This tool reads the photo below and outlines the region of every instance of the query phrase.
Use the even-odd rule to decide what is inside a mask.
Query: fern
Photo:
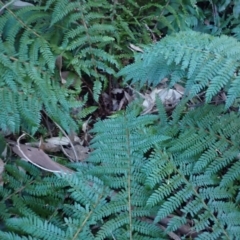
[[[40,30],[47,29],[48,16],[43,12],[41,8],[33,7],[26,7],[14,12],[10,10],[5,11],[1,16],[0,21],[0,28],[3,33],[0,40],[0,50],[1,48],[0,64],[2,81],[1,86],[1,103],[3,111],[0,123],[0,127],[3,131],[7,129],[14,132],[19,131],[21,127],[29,132],[35,132],[39,126],[41,118],[40,112],[44,107],[50,116],[56,121],[60,123],[66,130],[70,130],[71,127],[76,128],[76,126],[69,114],[67,116],[64,112],[70,112],[71,108],[77,105],[71,98],[67,97],[67,89],[60,87],[55,78],[55,53],[52,51],[51,46]],[[43,21],[39,21],[40,17]]]
[[[12,230],[19,238],[22,234],[40,239],[109,239],[113,238],[130,239],[165,239],[161,229],[145,219],[154,213],[154,209],[146,207],[147,195],[148,191],[144,186],[144,174],[140,171],[146,160],[144,155],[155,144],[165,141],[169,137],[159,136],[147,137],[152,130],[149,126],[156,120],[157,116],[137,116],[138,109],[129,108],[128,112],[118,118],[106,120],[96,124],[94,131],[97,135],[91,145],[95,149],[88,161],[90,165],[77,164],[78,173],[67,175],[59,175],[60,181],[55,177],[46,177],[42,179],[38,175],[39,170],[32,167],[33,178],[29,178],[27,173],[19,171],[13,166],[7,168],[4,180],[10,184],[9,189],[12,185],[16,192],[5,192],[2,204],[6,204],[6,199],[10,199],[15,204],[4,213],[5,231],[0,233],[0,235],[10,239]],[[19,162],[25,169],[30,166]],[[52,204],[45,205],[47,198]],[[43,181],[40,185],[35,185],[39,180]],[[14,211],[16,217],[10,217]],[[102,131],[105,127],[108,131]],[[38,206],[43,206],[39,210]]]
[[[184,98],[172,113],[166,113],[162,103],[157,100],[158,114],[139,116],[139,106],[134,103],[113,118],[97,122],[91,132],[95,135],[91,143],[92,152],[85,163],[71,164],[76,168],[76,172],[58,176],[43,174],[39,170],[27,163],[18,161],[6,166],[3,179],[4,186],[0,188],[1,239],[152,239],[169,239],[168,234],[180,232],[182,239],[237,239],[240,231],[239,220],[239,138],[239,114],[229,110],[231,106],[238,106],[239,90],[238,91],[239,44],[235,39],[224,36],[218,37],[187,31],[168,36],[158,43],[145,48],[143,54],[137,54],[133,64],[123,69],[119,74],[137,85],[153,84],[155,87],[163,78],[168,77],[170,87],[179,82],[185,86],[186,90]],[[59,71],[55,66],[55,60],[58,55],[64,56],[65,66],[80,77],[90,79],[93,87],[93,95],[96,101],[106,84],[108,74],[114,75],[119,63],[110,52],[116,49],[122,52],[121,35],[116,34],[116,26],[124,28],[126,36],[137,42],[138,36],[132,29],[141,27],[140,15],[134,19],[138,27],[131,22],[127,22],[112,24],[114,19],[121,20],[135,15],[127,8],[131,6],[138,8],[138,3],[128,0],[124,8],[114,3],[110,9],[126,13],[124,17],[112,14],[105,17],[103,13],[109,13],[109,5],[107,1],[65,1],[47,0],[44,7],[35,6],[13,11],[6,9],[0,17],[1,41],[0,67],[2,76],[0,102],[1,110],[0,117],[0,129],[16,131],[21,127],[33,132],[38,128],[41,118],[40,112],[43,108],[52,118],[69,130],[77,126],[70,114],[73,107],[83,107],[86,98],[80,104],[74,101],[75,92],[68,89],[69,83],[65,86],[60,84]],[[201,92],[206,91],[205,99],[207,103],[223,89],[227,94],[225,107],[208,104],[189,110],[187,102]],[[181,4],[180,0],[173,6],[157,4],[158,10],[167,13],[161,18],[169,21],[174,15],[176,20],[172,25],[172,29],[192,27],[187,22],[183,23],[176,10]],[[81,118],[86,116],[91,110],[85,109],[76,115]],[[149,4],[139,12],[151,9],[155,5]],[[188,10],[182,6],[185,17]],[[193,1],[189,1],[189,6],[194,7]],[[187,232],[181,232],[185,226]]]
[[[1,209],[4,209],[1,215],[1,222],[5,228],[12,227],[10,223],[12,219],[22,218],[26,217],[45,218],[50,218],[53,223],[57,222],[59,221],[58,216],[56,219],[56,209],[61,209],[61,204],[65,198],[64,189],[67,184],[62,181],[56,181],[56,176],[55,178],[50,176],[49,177],[41,178],[41,174],[39,170],[25,162],[21,162],[17,161],[15,165],[9,165],[5,166],[5,173],[3,177],[3,181],[5,182],[4,188],[1,187],[0,192],[0,203]],[[16,229],[17,234],[19,230]]]
[[[68,1],[54,1],[48,4],[48,9],[55,7],[51,15],[51,26],[57,25],[61,24],[62,34],[62,40],[59,49],[63,57],[67,52],[68,63],[80,77],[88,75],[90,79],[93,78],[93,97],[96,102],[98,102],[101,91],[107,80],[106,76],[110,74],[115,75],[115,69],[118,68],[118,63],[113,55],[109,54],[106,50],[111,46],[117,35],[115,27],[109,23],[109,17],[105,17],[104,13],[108,7],[107,1],[86,1],[77,1],[69,3]]]
[[[0,44],[1,55],[0,60],[1,76],[3,80],[0,86],[0,90],[10,94],[12,98],[2,96],[1,104],[3,109],[10,109],[12,105],[16,106],[15,111],[7,110],[2,113],[0,124],[0,129],[16,132],[23,130],[33,133],[37,131],[41,120],[41,110],[45,110],[50,117],[68,131],[77,127],[71,116],[71,110],[82,104],[75,101],[68,86],[61,86],[59,75],[60,70],[55,67],[55,61],[58,56],[63,56],[63,68],[75,73],[84,83],[88,82],[93,91],[93,98],[98,102],[101,91],[105,89],[108,84],[109,76],[114,76],[120,65],[132,56],[126,44],[127,40],[135,44],[152,42],[155,30],[160,34],[159,29],[152,28],[152,19],[145,18],[145,11],[151,10],[154,16],[156,8],[162,9],[162,16],[167,15],[177,16],[178,21],[183,22],[178,26],[183,29],[181,25],[183,23],[188,10],[180,3],[171,8],[169,4],[150,5],[143,9],[135,2],[129,0],[124,4],[119,4],[115,2],[111,4],[106,0],[102,1],[67,1],[48,0],[39,2],[37,6],[24,7],[18,10],[13,10],[6,8],[0,18],[0,29],[2,33]],[[181,9],[184,14],[177,14],[177,9]],[[167,21],[171,22],[171,16],[166,16]],[[193,8],[193,4],[189,2],[188,8]],[[169,11],[164,14],[164,9]]]
[[[205,104],[202,108],[197,108],[185,114],[186,103],[189,98],[185,98],[171,115],[169,121],[161,103],[157,103],[159,111],[160,125],[156,126],[155,133],[171,137],[169,141],[157,144],[153,153],[143,168],[146,177],[145,184],[148,189],[153,189],[147,201],[146,207],[158,207],[155,223],[161,222],[167,217],[171,216],[166,231],[170,232],[175,231],[191,221],[191,231],[190,235],[194,234],[197,239],[236,239],[239,233],[239,208],[238,204],[239,188],[239,149],[238,144],[239,134],[238,113],[223,111],[231,106],[239,96],[237,86],[239,61],[238,56],[239,44],[235,39],[224,36],[218,38],[209,35],[192,32],[182,32],[165,38],[160,42],[145,49],[144,53],[136,55],[135,62],[119,72],[133,83],[140,83],[140,87],[149,82],[155,86],[166,76],[170,81],[169,86],[173,86],[177,82],[185,83],[186,95],[194,98],[201,90],[206,90],[206,102],[208,102],[223,89],[227,92],[226,106],[214,106]]]
[[[192,231],[198,233],[197,239],[233,239],[237,238],[240,229],[239,224],[239,210],[237,197],[239,189],[239,159],[238,136],[240,133],[238,127],[238,122],[239,114],[233,113],[224,115],[223,106],[215,107],[207,106],[188,112],[181,120],[171,141],[156,148],[155,152],[151,157],[149,163],[146,164],[143,170],[146,174],[147,178],[145,183],[150,188],[154,190],[147,202],[147,206],[160,206],[155,221],[157,222],[172,214],[173,217],[168,224],[167,231],[174,231],[191,220],[192,222]],[[169,126],[160,132],[165,135],[172,130],[172,124],[169,120]],[[180,210],[181,215],[179,216],[173,214]]]
[[[8,130],[15,132],[19,131],[21,127],[27,131],[34,133],[40,125],[41,117],[40,111],[44,109],[50,117],[68,131],[77,127],[71,116],[71,110],[78,107],[82,103],[75,101],[68,88],[61,86],[58,71],[55,66],[56,57],[60,55],[64,57],[65,63],[72,72],[76,72],[79,78],[86,74],[90,77],[94,77],[98,83],[94,89],[94,95],[96,100],[106,79],[106,74],[114,74],[114,70],[118,64],[114,57],[103,50],[115,39],[109,35],[114,36],[116,32],[114,27],[109,24],[100,24],[105,15],[96,13],[99,8],[106,9],[107,3],[92,1],[72,2],[70,5],[68,1],[47,1],[44,7],[38,6],[24,7],[16,11],[6,9],[0,18],[0,29],[3,33],[0,40],[0,47],[1,51],[0,64],[2,81],[0,88],[3,93],[1,96],[1,105],[2,109],[7,109],[1,113],[0,128],[3,130]]]
[[[1,239],[54,239],[80,239],[84,238],[89,239],[94,239],[91,230],[91,225],[97,222],[99,218],[96,213],[106,203],[105,199],[107,195],[104,193],[105,189],[99,180],[90,176],[84,177],[83,174],[64,176],[42,176],[39,170],[27,163],[18,161],[16,165],[7,165],[4,175],[5,186],[0,188],[0,208],[3,210],[1,216],[1,223],[5,230],[0,232]],[[25,238],[21,238],[22,235],[29,236]],[[21,170],[17,169],[21,166]],[[68,195],[66,191],[70,191]]]
[[[206,105],[186,113],[181,103],[172,115],[174,117],[169,119],[164,112],[160,114],[160,122],[157,115],[150,115],[138,116],[138,110],[134,104],[123,113],[115,118],[98,122],[95,126],[93,131],[96,135],[92,142],[91,146],[94,150],[88,159],[88,164],[77,164],[77,173],[55,177],[39,178],[39,171],[27,164],[20,162],[25,171],[21,171],[12,166],[6,167],[7,171],[3,181],[10,186],[11,191],[1,191],[2,200],[0,206],[6,230],[0,235],[10,239],[14,231],[17,235],[22,233],[40,239],[62,239],[66,238],[109,239],[113,238],[130,239],[168,239],[158,226],[165,218],[169,219],[165,232],[169,233],[177,231],[191,222],[188,234],[197,236],[196,239],[237,239],[240,230],[239,221],[239,147],[240,132],[238,126],[239,113],[224,113],[224,106],[218,106]],[[8,198],[13,203],[11,208],[6,208]],[[31,172],[34,178],[28,176],[27,172]],[[19,217],[11,217],[12,213]],[[39,186],[36,181],[42,181]],[[50,202],[46,206],[45,201]]]
[[[153,2],[146,4],[141,8],[141,12],[145,15],[145,21],[149,19],[153,19],[157,20],[157,25],[154,26],[164,34],[168,34],[174,32],[182,31],[191,29],[195,27],[200,24],[199,20],[201,20],[201,16],[200,11],[202,11],[196,7],[196,1],[192,1],[186,0],[188,1],[168,1],[163,3],[158,1]]]
[[[96,239],[104,239],[112,235],[117,239],[141,239],[143,236],[156,238],[162,234],[160,230],[147,222],[141,221],[141,217],[151,216],[152,208],[145,208],[147,191],[144,188],[143,175],[141,169],[146,160],[143,156],[154,144],[161,142],[169,138],[164,136],[155,136],[149,137],[150,131],[147,126],[157,118],[154,116],[143,116],[137,117],[136,110],[129,108],[127,113],[115,119],[107,120],[96,124],[94,130],[96,135],[91,146],[96,149],[88,160],[96,165],[90,172],[94,175],[99,177],[108,186],[116,192],[112,195],[109,203],[98,212],[98,215],[110,219],[104,223],[101,229],[98,233]]]
[[[239,64],[239,57],[240,46],[237,40],[233,38],[225,36],[218,37],[214,37],[210,35],[190,31],[186,32],[182,32],[165,38],[163,40],[156,44],[146,48],[144,53],[136,57],[136,62],[120,71],[120,75],[126,76],[126,81],[131,79],[131,83],[140,82],[141,86],[147,82],[156,86],[162,79],[166,77],[170,79],[169,87],[173,86],[177,82],[186,84],[186,94],[188,94],[192,97],[197,95],[201,91],[206,90],[206,102],[210,102],[215,95],[217,95],[223,88],[227,93],[226,108],[229,108],[239,96],[238,84],[239,80],[238,72]]]

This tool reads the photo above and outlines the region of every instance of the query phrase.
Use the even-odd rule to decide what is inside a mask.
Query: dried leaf
[[[4,152],[5,152],[6,148],[7,144],[6,146],[6,141],[2,134],[0,132],[0,155],[1,157]]]
[[[76,133],[77,132],[71,131],[68,135],[69,138],[72,143],[80,143],[80,140]]]
[[[63,84],[67,82],[67,79],[69,75],[69,71],[61,71],[60,74],[61,80]]]
[[[43,139],[44,138],[40,137],[39,146],[38,145],[39,149],[45,150],[44,149],[44,144]]]
[[[61,77],[61,82],[62,84],[66,84],[67,81],[66,80],[67,75],[69,74],[63,74],[66,75],[66,76],[63,76],[62,71],[61,72],[63,60],[62,55],[58,55],[56,59],[55,64],[58,68],[60,79]]]
[[[56,58],[56,59],[55,63],[58,68],[59,71],[61,71],[62,67],[62,55],[58,55]]]
[[[112,109],[113,111],[117,111],[119,106],[118,101],[116,99],[112,99]]]
[[[124,96],[121,100],[119,104],[117,111],[118,109],[118,111],[122,109],[124,104],[126,100],[125,95]]]
[[[128,92],[124,91],[124,95],[126,99],[128,102],[128,103],[132,102],[134,98],[132,97],[134,96],[130,96]]]
[[[52,172],[59,172],[70,173],[74,172],[70,169],[58,163],[53,161],[42,149],[35,148],[21,144],[17,145],[14,145],[12,148],[13,152],[23,159],[30,162],[36,166],[44,170]]]
[[[142,105],[143,105],[144,109],[144,113],[149,112],[154,108],[156,100],[156,96],[157,97],[161,100],[164,105],[170,105],[175,106],[180,100],[183,94],[182,92],[182,94],[177,91],[173,89],[163,88],[158,88],[160,89],[155,88],[150,94],[145,94],[145,99]]]
[[[175,90],[171,89],[161,89],[158,94],[158,96],[163,103],[166,104],[168,102],[170,104],[176,103],[176,101],[179,101],[182,96],[182,94]]]
[[[161,90],[156,88],[149,94],[145,94],[144,99],[145,97],[145,99],[142,105],[144,105],[142,106],[146,109],[152,108],[155,104],[156,96],[160,91]]]
[[[86,134],[89,128],[89,124],[91,117],[91,115],[87,120],[83,122],[82,127],[82,131]]]
[[[167,83],[169,80],[168,78],[163,78],[160,83],[163,84]]]

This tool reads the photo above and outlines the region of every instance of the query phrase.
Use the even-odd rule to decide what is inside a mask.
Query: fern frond
[[[154,190],[147,201],[147,206],[156,207],[160,207],[154,222],[158,222],[170,215],[174,215],[168,224],[167,231],[174,231],[192,218],[192,231],[197,233],[197,239],[203,239],[207,236],[208,238],[215,239],[223,238],[230,239],[236,238],[240,230],[238,215],[240,210],[236,199],[239,188],[239,149],[238,145],[240,134],[238,126],[239,113],[224,113],[224,106],[215,107],[206,105],[206,106],[193,110],[182,116],[177,124],[178,130],[172,135],[172,139],[163,143],[155,148],[155,153],[151,155],[150,161],[143,167],[143,171],[146,175],[146,188]],[[166,135],[169,131],[168,128],[172,128],[172,123],[170,120],[167,127],[162,128],[162,134]],[[176,213],[181,210],[181,217]]]
[[[46,12],[42,12],[43,8],[35,7],[22,8],[14,12],[9,10],[0,16],[0,29],[3,34],[0,40],[0,46],[1,52],[0,61],[1,77],[3,81],[1,87],[3,94],[1,94],[1,102],[4,116],[0,119],[0,127],[4,130],[9,130],[13,132],[19,131],[21,127],[27,131],[34,133],[40,125],[41,116],[40,111],[45,108],[50,116],[64,128],[68,131],[72,128],[76,128],[76,123],[71,119],[70,112],[73,102],[66,98],[67,89],[61,89],[63,88],[53,89],[52,82],[56,84],[55,73],[55,54],[50,43],[48,42],[47,23],[49,16]],[[63,106],[65,113],[59,111]],[[7,112],[10,107],[12,112]]]
[[[142,87],[146,82],[155,86],[165,77],[170,79],[170,88],[177,82],[185,82],[186,88],[186,93],[192,97],[197,95],[201,90],[206,90],[206,102],[210,102],[215,95],[217,95],[222,88],[227,91],[226,108],[230,107],[239,95],[237,84],[239,80],[238,71],[240,60],[239,56],[240,50],[240,45],[238,41],[231,37],[224,36],[218,37],[214,37],[210,35],[191,31],[181,32],[165,38],[156,44],[145,48],[144,53],[138,55],[135,59],[135,63],[131,64],[120,71],[119,75],[125,76],[125,80],[134,83],[138,82]]]
[[[94,239],[94,230],[92,230],[92,224],[97,224],[101,222],[101,216],[98,214],[107,203],[106,199],[109,192],[108,188],[103,185],[102,181],[83,172],[84,171],[68,175],[50,176],[42,177],[38,169],[26,162],[17,162],[17,166],[6,166],[6,171],[4,175],[5,189],[6,187],[10,190],[6,191],[1,187],[0,190],[0,209],[5,208],[1,215],[4,225],[4,232],[0,231],[0,236],[7,236],[11,239],[10,230],[20,235],[30,236],[34,239],[60,239]],[[18,170],[18,165],[22,167],[21,171]],[[34,174],[31,176],[31,171]]]
[[[19,231],[23,231],[33,236],[37,239],[47,239],[49,240],[54,238],[60,240],[65,240],[66,238],[65,232],[59,228],[50,223],[46,221],[42,221],[42,220],[35,217],[31,217],[27,218],[12,218],[7,221],[7,225],[10,227]]]
[[[0,236],[2,239],[11,240],[37,240],[37,238],[32,238],[31,236],[27,237],[23,236],[16,235],[18,234],[11,233],[1,232],[0,230]]]
[[[141,169],[145,161],[143,154],[147,152],[154,144],[159,143],[169,138],[165,136],[157,136],[149,137],[150,130],[147,126],[156,120],[156,116],[137,116],[137,110],[130,108],[125,114],[115,119],[104,120],[95,124],[94,131],[96,135],[92,142],[92,146],[95,150],[88,160],[96,166],[90,172],[103,180],[105,184],[109,186],[115,193],[110,195],[111,199],[108,204],[99,210],[98,214],[101,218],[106,217],[110,218],[101,227],[97,234],[96,239],[104,239],[111,236],[112,233],[115,238],[122,238],[117,232],[128,231],[129,239],[134,239],[134,235],[145,237],[153,237],[149,239],[154,239],[162,234],[160,230],[154,227],[149,223],[140,220],[141,217],[148,216],[151,212],[151,208],[145,208],[146,198],[146,191],[143,185],[143,175]],[[140,226],[144,226],[142,229]]]
[[[71,2],[65,1],[48,0],[44,7],[38,6],[24,7],[13,11],[7,8],[0,18],[0,31],[3,33],[0,40],[0,68],[2,81],[0,88],[10,93],[14,97],[10,100],[8,96],[3,96],[1,101],[2,109],[6,109],[0,121],[0,126],[2,130],[20,131],[20,127],[25,131],[33,133],[38,129],[41,119],[41,110],[45,110],[52,120],[58,123],[67,131],[78,128],[71,115],[72,110],[77,104],[81,105],[72,96],[70,90],[61,85],[59,77],[59,69],[56,69],[55,62],[57,55],[63,56],[66,65],[70,71],[76,72],[81,79],[81,75],[88,75],[92,82],[99,86],[93,89],[94,96],[96,100],[100,93],[99,82],[105,83],[107,74],[115,74],[115,71],[118,67],[118,63],[113,55],[108,53],[108,50],[115,40],[117,32],[113,24],[109,24],[110,18],[103,15],[107,10],[109,5],[106,1],[99,3],[92,1]],[[9,106],[16,106],[13,113],[8,111]],[[104,12],[99,11],[100,7]],[[103,23],[103,19],[107,20]]]

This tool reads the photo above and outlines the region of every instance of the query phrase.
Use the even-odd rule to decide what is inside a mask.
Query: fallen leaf
[[[59,55],[56,57],[55,64],[58,68],[59,71],[61,71],[62,67],[62,55]]]
[[[168,78],[163,78],[160,83],[163,84],[167,83],[169,80]]]
[[[124,91],[124,95],[126,99],[128,102],[129,103],[133,101],[134,100],[133,96],[130,96],[130,94],[128,92]]]
[[[12,148],[13,152],[26,161],[28,161],[32,163],[34,165],[44,170],[52,172],[58,172],[71,173],[74,171],[58,163],[53,161],[42,149],[30,147],[23,144],[15,144]]]
[[[58,55],[56,58],[55,64],[58,68],[60,79],[61,77],[61,82],[62,84],[66,84],[67,80],[66,82],[67,75],[68,77],[68,72],[66,72],[63,74],[61,70],[62,69],[62,65],[63,61],[62,55]]]
[[[167,89],[160,89],[159,93],[158,91],[158,96],[163,103],[164,104],[168,103],[169,104],[173,104],[177,102],[175,101],[179,101],[183,94],[182,94],[177,91],[173,89],[169,89],[165,88]]]
[[[119,94],[123,93],[123,89],[121,88],[114,88],[111,92],[114,94]]]
[[[69,71],[61,71],[61,69],[59,73],[60,73],[61,82],[62,84],[66,84],[67,83],[67,79],[69,74]]]
[[[88,129],[88,124],[89,126],[88,122],[89,124],[89,119],[85,121],[84,121],[82,125],[82,130],[85,134],[86,133]]]
[[[165,88],[156,88],[149,94],[145,94],[145,99],[143,102],[144,112],[145,114],[150,112],[154,107],[156,102],[156,97],[157,97],[161,100],[164,105],[170,105],[175,106],[180,100],[183,94],[183,93],[178,92],[177,90]]]

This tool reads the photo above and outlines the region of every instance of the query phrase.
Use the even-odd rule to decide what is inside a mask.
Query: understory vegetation
[[[213,239],[237,240],[240,235],[240,141],[239,107],[240,87],[240,1],[194,0],[136,0],[42,0],[16,1],[0,1],[0,108],[0,239],[7,240],[29,239],[60,240],[94,240]]]

